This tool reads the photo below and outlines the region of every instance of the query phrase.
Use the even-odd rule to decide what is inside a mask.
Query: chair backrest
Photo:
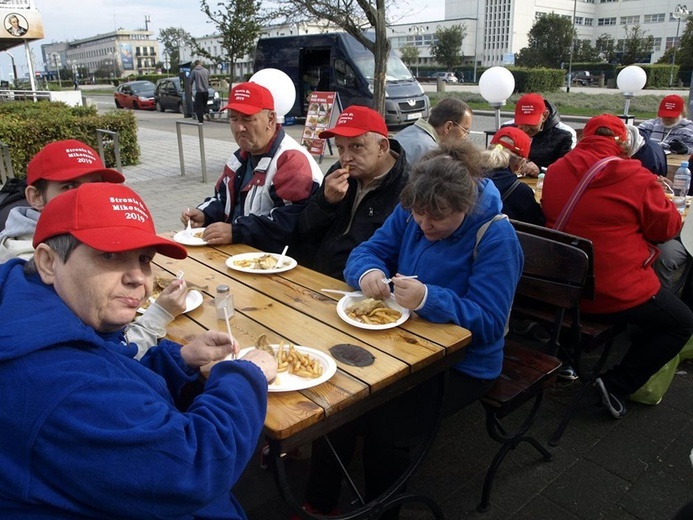
[[[552,241],[572,246],[583,251],[587,255],[588,261],[588,268],[582,294],[582,298],[594,300],[595,295],[594,257],[592,241],[585,238],[548,228],[511,219],[510,221],[517,232],[522,232],[533,235],[546,238]]]
[[[572,245],[522,231],[516,231],[524,254],[524,266],[522,275],[515,294],[565,309],[577,308],[582,294],[588,271],[589,261],[588,255],[580,249]]]

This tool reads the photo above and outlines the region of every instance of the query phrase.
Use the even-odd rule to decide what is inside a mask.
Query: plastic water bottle
[[[686,204],[686,197],[690,188],[691,178],[691,173],[688,167],[688,161],[682,161],[680,166],[676,171],[674,176],[673,187],[674,195],[673,199],[677,209],[681,213],[685,212]]]
[[[226,317],[231,318],[234,314],[234,310],[233,295],[230,293],[230,289],[228,285],[219,285],[216,290],[215,299],[215,305],[217,320],[222,320],[226,321]]]
[[[538,176],[536,185],[535,190],[535,194],[540,198],[542,193],[545,174],[541,172]]]

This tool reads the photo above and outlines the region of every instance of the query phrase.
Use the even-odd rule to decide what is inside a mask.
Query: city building
[[[78,71],[83,74],[104,76],[115,77],[124,77],[157,72],[157,64],[160,60],[159,53],[159,43],[153,36],[153,32],[146,30],[127,31],[122,29],[82,39],[65,42],[57,42],[40,45],[46,74],[52,75],[58,70],[70,69],[74,72]]]

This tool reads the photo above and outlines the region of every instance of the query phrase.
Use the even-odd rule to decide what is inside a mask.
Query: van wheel
[[[160,112],[165,112],[165,108],[163,107],[159,101],[156,101],[156,110],[158,110]]]
[[[183,113],[183,106],[182,101],[179,101],[177,107],[177,112],[179,113]]]

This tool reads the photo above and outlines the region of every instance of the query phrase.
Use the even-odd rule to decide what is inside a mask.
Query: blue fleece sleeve
[[[474,344],[490,344],[502,338],[513,300],[516,287],[521,275],[523,266],[523,255],[522,250],[511,224],[506,221],[499,221],[490,226],[477,246],[477,256],[473,263],[466,292],[459,294],[452,290],[428,284],[428,297],[423,307],[416,312],[423,318],[433,322],[446,323],[451,322],[471,330]]]
[[[91,517],[154,518],[190,518],[194,512],[213,503],[225,503],[224,518],[243,518],[243,513],[234,509],[229,493],[253,453],[262,428],[267,406],[267,383],[259,368],[247,361],[223,361],[213,367],[203,393],[196,397],[186,413],[181,413],[158,392],[140,378],[129,376],[124,372],[117,376],[88,378],[79,383],[45,412],[43,424],[36,424],[36,436],[29,445],[37,473],[35,482],[51,482],[54,487],[51,493],[36,491],[42,498],[66,496],[79,497],[79,503],[94,514],[81,513]]]
[[[141,359],[140,363],[156,373],[162,376],[166,381],[169,391],[174,398],[178,397],[183,386],[195,380],[199,377],[199,370],[188,366],[183,360],[180,354],[181,345],[165,339],[162,339],[159,344],[149,349]]]

